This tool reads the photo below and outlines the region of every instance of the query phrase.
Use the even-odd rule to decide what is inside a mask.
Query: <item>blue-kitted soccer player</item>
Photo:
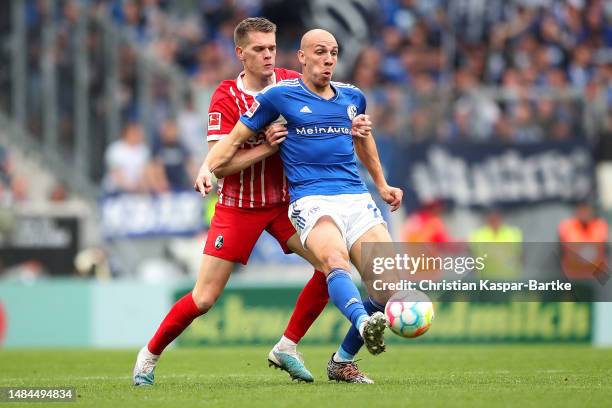
[[[403,194],[400,189],[389,186],[385,179],[374,140],[370,131],[364,138],[352,138],[351,133],[352,120],[366,111],[366,101],[362,92],[354,86],[331,81],[338,56],[338,45],[332,34],[316,28],[303,35],[298,57],[302,67],[303,78],[283,81],[262,91],[228,136],[217,143],[207,156],[195,181],[200,192],[207,193],[212,189],[212,171],[232,159],[239,146],[267,125],[280,118],[286,122],[287,134],[277,140],[289,185],[291,200],[289,216],[299,234],[302,243],[319,261],[327,278],[329,295],[335,305],[351,321],[352,326],[341,346],[328,363],[328,378],[342,381],[366,383],[373,382],[357,369],[353,358],[364,342],[369,352],[376,355],[384,351],[384,332],[386,321],[382,312],[384,305],[369,297],[362,302],[358,291],[350,276],[350,260],[363,275],[361,242],[392,242],[380,212],[358,174],[355,153],[370,173],[383,200],[391,205],[393,212],[400,207]]]

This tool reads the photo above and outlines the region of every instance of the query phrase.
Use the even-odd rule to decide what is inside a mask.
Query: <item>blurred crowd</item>
[[[434,141],[440,142],[497,140],[509,143],[520,143],[586,138],[599,156],[610,155],[612,134],[612,6],[601,0],[585,1],[532,0],[528,1],[457,1],[379,0],[377,12],[371,15],[371,42],[363,48],[348,77],[339,79],[355,83],[369,95],[369,109],[383,143]],[[98,1],[99,6],[120,26],[126,36],[149,50],[160,60],[180,66],[198,88],[211,88],[224,79],[234,77],[241,67],[234,56],[233,27],[241,18],[261,13],[266,2],[255,1],[196,1],[182,9],[166,1],[155,0],[141,1]],[[296,42],[279,40],[277,65],[299,70],[294,54]]]
[[[587,138],[597,155],[612,157],[612,5],[602,0],[488,0],[377,0],[368,12],[369,39],[341,80],[353,82],[369,95],[369,106],[381,143],[479,141],[518,143]],[[221,80],[234,77],[242,68],[234,55],[233,28],[238,21],[249,15],[269,14],[275,8],[286,10],[292,2],[255,0],[196,0],[173,2],[166,0],[69,0],[54,2],[32,0],[26,1],[28,127],[42,140],[49,122],[43,113],[45,102],[40,95],[49,61],[55,62],[57,109],[56,134],[66,156],[73,153],[76,130],[75,115],[75,81],[79,39],[78,24],[84,12],[97,18],[86,27],[85,46],[88,64],[88,110],[91,158],[88,171],[94,180],[101,180],[109,168],[110,144],[115,144],[131,123],[140,122],[149,156],[149,176],[159,169],[160,158],[167,160],[164,136],[177,130],[178,157],[187,153],[194,164],[200,161],[205,151],[203,119],[209,94]],[[275,20],[279,24],[277,65],[299,70],[295,53],[299,35],[307,26],[287,28],[283,13],[276,13]],[[179,89],[175,79],[156,67],[175,66],[192,85],[190,90]],[[104,23],[112,24],[119,34],[115,58],[111,53]],[[139,54],[151,57],[155,67],[145,81]],[[168,183],[182,184],[175,179],[150,187],[154,190],[169,189]],[[49,44],[49,27],[53,27],[52,53],[45,52]],[[108,119],[117,119],[120,124],[113,130]],[[182,171],[189,173],[193,164],[188,163]],[[142,101],[150,100],[146,112]],[[103,160],[99,151],[108,151]],[[8,7],[2,15],[11,15]]]
[[[378,0],[378,6],[368,17],[371,23],[370,44],[365,44],[348,77],[338,79],[353,82],[370,95],[370,110],[381,134],[402,141],[484,141],[496,139],[512,143],[524,143],[585,137],[594,145],[612,136],[612,5],[601,0],[517,0],[513,1],[441,0]],[[168,1],[153,0],[143,1],[116,0],[98,2],[128,36],[143,47],[147,47],[161,60],[179,65],[198,87],[212,87],[225,78],[233,78],[241,68],[234,55],[232,32],[236,22],[247,16],[260,14],[265,7],[266,1],[192,1],[192,9],[176,7]],[[279,41],[278,65],[299,69],[294,53],[297,41]]]
[[[413,140],[488,140],[494,138],[513,143],[525,143],[553,139],[559,140],[585,136],[595,144],[603,137],[610,137],[612,122],[612,6],[602,1],[485,1],[382,1],[383,27],[373,46],[364,50],[360,61],[356,64],[353,79],[362,89],[373,89],[374,100],[381,101],[381,117],[394,116],[389,133],[402,134]],[[412,91],[406,94],[396,85],[407,85]],[[473,92],[480,87],[487,87],[491,92]],[[382,89],[375,89],[378,83],[383,83]]]
[[[481,142],[530,143],[550,140],[587,139],[598,157],[612,158],[612,5],[602,0],[490,0],[373,0],[365,11],[370,33],[357,58],[338,80],[353,82],[368,94],[369,106],[381,144],[432,141],[448,143],[459,141]],[[147,169],[142,177],[153,192],[184,184],[185,175],[169,175],[155,186],[151,175],[172,167],[171,162],[186,154],[191,158],[180,171],[188,174],[206,152],[203,121],[210,93],[221,80],[235,77],[242,67],[234,54],[233,29],[236,23],[247,16],[275,13],[274,20],[279,24],[277,65],[300,70],[295,55],[300,33],[310,27],[283,20],[295,17],[283,10],[297,9],[307,14],[307,2],[298,6],[289,1],[241,0],[194,0],[175,2],[164,0],[68,0],[57,2],[26,1],[28,111],[27,126],[43,141],[49,122],[43,113],[46,101],[39,97],[49,60],[55,63],[57,106],[56,137],[66,156],[74,154],[76,128],[75,115],[79,49],[79,22],[84,12],[93,17],[85,30],[87,77],[89,148],[88,173],[93,180],[102,180],[105,173],[112,172],[113,156],[122,156],[120,145],[132,124],[140,123],[147,154]],[[103,25],[110,24],[119,36],[110,39]],[[163,67],[178,67],[179,75],[169,75]],[[48,52],[50,26],[53,30],[52,52]],[[143,69],[143,55],[153,64]],[[178,145],[169,155],[167,143]],[[175,132],[175,142],[165,140]],[[122,181],[108,181],[104,183],[121,185]],[[182,89],[187,77],[190,89]],[[107,151],[103,160],[98,152]]]

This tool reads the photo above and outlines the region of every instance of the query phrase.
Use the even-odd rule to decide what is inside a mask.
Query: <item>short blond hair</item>
[[[250,17],[241,21],[236,27],[234,31],[234,40],[235,46],[243,47],[246,43],[248,36],[248,32],[253,32],[276,33],[277,26],[267,19],[263,17]]]

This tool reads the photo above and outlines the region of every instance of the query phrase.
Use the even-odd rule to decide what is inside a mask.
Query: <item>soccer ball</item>
[[[397,335],[408,338],[415,338],[425,333],[430,327],[434,318],[434,311],[433,304],[429,301],[407,301],[395,300],[392,298],[387,303],[385,309],[385,315],[389,324],[389,328]]]

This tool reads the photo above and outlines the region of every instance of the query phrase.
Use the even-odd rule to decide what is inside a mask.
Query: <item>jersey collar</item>
[[[243,70],[238,76],[236,82],[237,89],[244,93],[251,96],[255,97],[260,93],[256,91],[251,91],[246,89],[243,82],[243,77],[245,73]],[[274,70],[273,73],[272,80],[272,84],[276,84],[277,82],[276,74],[276,70]]]
[[[340,91],[339,87],[335,86],[331,81],[330,85],[335,94],[332,98],[328,99],[323,98],[312,91],[306,86],[301,77],[298,79],[300,86],[308,93],[313,96],[323,101],[327,101],[330,102],[334,101],[338,98]]]

